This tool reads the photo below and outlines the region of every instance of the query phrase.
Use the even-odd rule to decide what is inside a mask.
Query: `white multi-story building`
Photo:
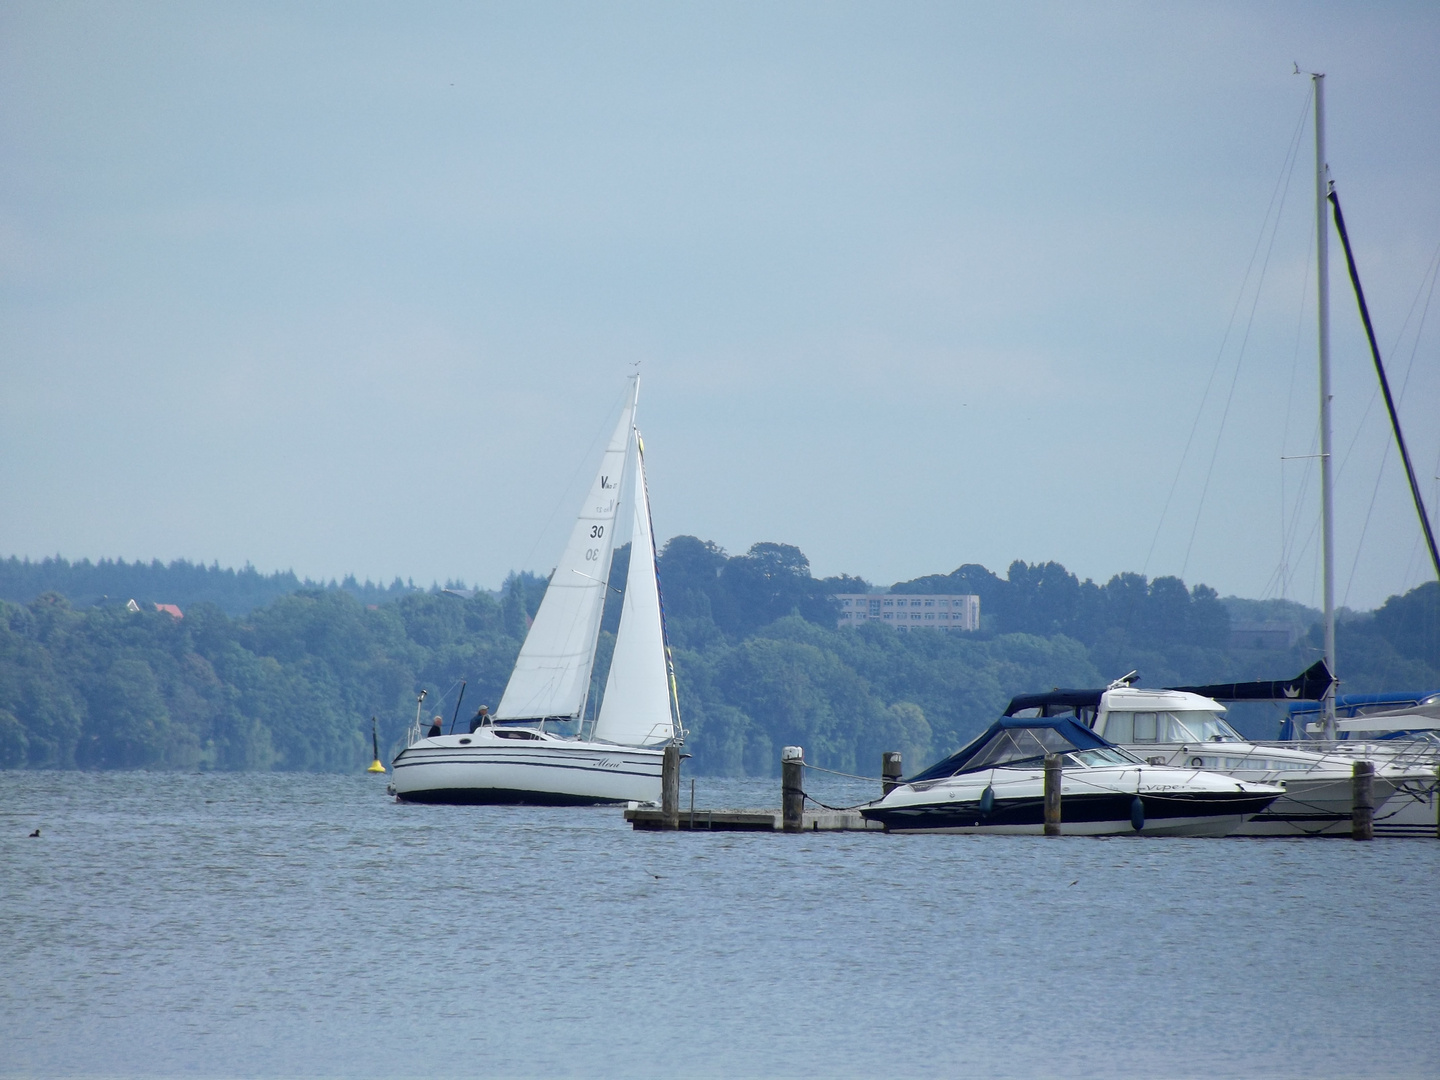
[[[865,620],[881,621],[902,631],[926,629],[974,631],[980,628],[980,601],[978,596],[965,594],[836,594],[841,608],[838,623],[839,627],[854,626]]]

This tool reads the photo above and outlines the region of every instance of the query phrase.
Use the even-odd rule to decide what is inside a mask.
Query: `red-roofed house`
[[[166,613],[177,619],[183,619],[183,613],[175,604],[167,604],[155,603],[154,605],[157,611]]]

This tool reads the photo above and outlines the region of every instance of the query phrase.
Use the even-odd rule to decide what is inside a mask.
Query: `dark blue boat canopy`
[[[998,720],[975,740],[954,754],[911,778],[907,783],[941,779],[972,771],[1043,760],[1045,755],[1096,749],[1120,750],[1071,717],[1007,717]]]
[[[1291,680],[1167,687],[1163,689],[1193,693],[1219,701],[1285,700],[1322,700],[1335,680],[1323,658]],[[1048,692],[1018,695],[1011,700],[1005,711],[1006,716],[1035,709],[1039,716],[1055,716],[1083,709],[1098,709],[1105,689],[1057,689]]]

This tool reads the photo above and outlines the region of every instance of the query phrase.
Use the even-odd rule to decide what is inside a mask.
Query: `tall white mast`
[[[1331,417],[1327,196],[1328,192],[1328,167],[1326,159],[1324,113],[1324,73],[1314,73],[1316,184],[1315,201],[1318,285],[1317,292],[1320,407],[1320,449],[1324,631],[1325,661],[1333,674],[1336,670],[1334,594]],[[1326,739],[1335,739],[1335,684],[1331,684],[1323,703],[1323,724]]]

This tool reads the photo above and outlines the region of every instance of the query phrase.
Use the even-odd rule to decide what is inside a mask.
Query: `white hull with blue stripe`
[[[660,802],[663,748],[640,748],[564,738],[534,730],[484,727],[469,735],[453,735],[419,739],[394,758],[392,789],[397,798],[407,801],[442,803],[491,803],[545,805],[581,805]]]
[[[419,737],[418,719],[408,746],[395,758],[391,792],[399,799],[413,802],[572,805],[660,802],[665,745],[682,741],[664,625],[644,468],[644,447],[634,423],[639,377],[634,375],[627,403],[519,653],[492,724],[478,715],[470,733]],[[586,720],[606,594],[623,592],[623,600],[603,695],[593,720]],[[631,553],[623,590],[608,580],[617,541],[630,543]],[[556,729],[585,732],[587,738],[556,734]]]

